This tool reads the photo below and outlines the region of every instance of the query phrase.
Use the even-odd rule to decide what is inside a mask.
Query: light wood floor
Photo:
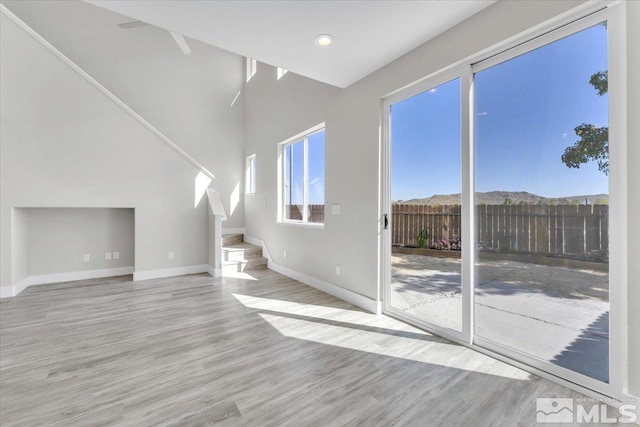
[[[292,426],[351,425],[355,426],[430,425],[535,425],[535,397],[581,397],[576,393],[478,353],[384,316],[376,316],[269,270],[250,272],[252,277],[214,279],[205,274],[132,283],[128,277],[31,287],[15,298],[0,301],[0,425],[7,426],[88,425],[215,425]]]

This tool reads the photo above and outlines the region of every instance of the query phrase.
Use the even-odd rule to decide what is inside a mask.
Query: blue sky
[[[308,136],[308,146],[309,168],[308,172],[309,186],[309,193],[308,198],[310,204],[324,204],[325,184],[325,164],[324,160],[325,156],[325,132],[324,130]]]
[[[324,204],[325,184],[324,174],[325,174],[324,154],[325,146],[325,131],[323,130],[313,134],[308,137],[308,189],[309,193],[308,198],[310,204]],[[285,164],[287,180],[291,182],[292,187],[290,193],[285,194],[285,200],[286,204],[290,204],[289,195],[293,204],[301,205],[303,202],[303,145],[301,139],[300,143],[296,143],[289,145],[285,151]],[[292,177],[289,176],[289,162],[291,162],[291,173]]]
[[[476,191],[526,191],[548,197],[557,197],[588,194],[608,193],[608,177],[599,171],[593,162],[583,165],[578,169],[570,169],[561,162],[562,152],[578,140],[573,128],[584,122],[600,126],[608,125],[608,96],[599,96],[589,82],[591,74],[607,69],[607,29],[599,25],[475,74],[475,97]],[[392,142],[392,201],[426,197],[436,194],[460,193],[460,87],[457,79],[393,105],[391,134]]]

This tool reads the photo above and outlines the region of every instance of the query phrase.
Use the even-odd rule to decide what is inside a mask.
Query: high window
[[[282,68],[278,67],[277,70],[277,80],[279,80],[289,71],[286,69]]]
[[[252,195],[256,193],[256,156],[255,154],[246,158],[245,184],[245,194]]]
[[[249,82],[254,75],[256,74],[257,70],[257,61],[254,59],[247,57],[246,58],[246,82]]]

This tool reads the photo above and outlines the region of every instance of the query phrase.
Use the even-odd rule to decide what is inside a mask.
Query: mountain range
[[[489,192],[480,192],[476,193],[476,204],[496,205],[503,204],[570,204],[608,204],[610,196],[606,194],[582,195],[554,198],[549,198],[523,191],[518,192],[500,191],[493,191]],[[456,205],[461,203],[461,196],[459,192],[458,194],[442,195],[434,195],[430,197],[417,199],[392,201],[398,203],[416,205]]]

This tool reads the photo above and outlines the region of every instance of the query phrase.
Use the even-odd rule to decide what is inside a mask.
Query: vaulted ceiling
[[[213,45],[240,55],[250,57],[338,87],[346,87],[387,64],[492,4],[496,0],[450,0],[372,1],[366,0],[336,1],[275,1],[129,0],[85,0],[89,3],[127,16]],[[321,48],[314,44],[315,36],[326,33],[331,34],[335,39],[331,47]]]

